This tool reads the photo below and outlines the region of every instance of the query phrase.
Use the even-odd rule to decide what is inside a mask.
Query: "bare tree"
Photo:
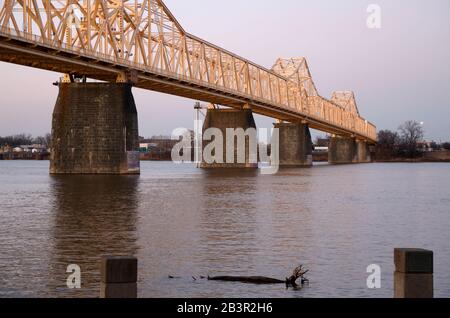
[[[400,139],[398,134],[399,133],[388,130],[382,130],[378,132],[378,144],[381,146],[392,149],[399,144]]]
[[[418,143],[423,140],[424,136],[424,131],[422,125],[416,121],[408,121],[399,127],[402,149],[406,152],[407,155],[414,157],[418,152]]]
[[[376,156],[377,160],[391,160],[397,156],[398,152],[398,147],[400,142],[400,138],[397,132],[389,130],[382,130],[378,132],[378,141],[376,147]]]
[[[317,136],[315,140],[314,145],[318,147],[328,147],[329,145],[330,140],[330,136]]]
[[[45,136],[37,136],[37,137],[33,139],[33,143],[42,145],[46,147],[46,148],[50,148],[51,136],[48,132]]]
[[[31,135],[23,133],[23,134],[16,135],[3,137],[0,137],[0,145],[8,145],[14,147],[22,145],[28,145],[32,143],[33,139]]]
[[[33,139],[33,143],[43,145],[45,145],[45,138],[42,136],[38,136]]]
[[[44,138],[45,138],[45,146],[48,148],[52,147],[51,146],[51,139],[52,137],[50,133],[47,133]]]

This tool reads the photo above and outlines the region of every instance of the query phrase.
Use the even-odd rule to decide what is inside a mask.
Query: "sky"
[[[450,91],[450,0],[373,0],[369,1],[359,0],[245,0],[165,0],[166,4],[186,31],[266,67],[270,68],[278,57],[306,57],[320,95],[329,98],[334,90],[354,90],[361,115],[376,125],[378,129],[396,130],[400,124],[408,120],[423,122],[427,140],[450,141],[450,99],[446,96]],[[52,84],[61,74],[0,62],[0,136],[25,132],[34,135],[42,135],[51,131],[51,117],[58,91]],[[170,135],[173,130],[179,127],[193,128],[194,113],[193,106],[195,101],[145,90],[133,89],[138,110],[140,135],[148,137],[155,135]],[[369,15],[367,8],[373,2],[381,7],[381,29],[369,29],[366,22]],[[257,116],[257,126],[262,127],[272,127],[273,119]]]

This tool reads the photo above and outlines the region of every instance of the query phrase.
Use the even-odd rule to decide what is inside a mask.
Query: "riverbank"
[[[390,159],[375,159],[371,162],[378,163],[450,163],[450,159],[436,159],[418,158],[414,159],[404,158],[394,158]],[[2,158],[0,155],[0,161],[15,161],[13,160],[20,161],[48,161],[51,159],[47,157],[41,158],[43,157],[31,158]],[[146,158],[139,161],[144,162],[171,162],[171,159],[150,159]],[[319,163],[329,162],[327,158],[319,158],[312,161]]]
[[[429,162],[431,163],[450,162],[450,151],[445,150],[445,151],[426,152],[420,157],[416,158],[394,157],[387,157],[385,156],[377,158],[376,153],[373,157],[373,162],[386,163],[418,163]],[[0,153],[0,160],[50,160],[50,153]],[[142,154],[140,159],[141,161],[160,162],[167,162],[171,161],[170,155],[165,154],[162,156],[156,155]],[[328,152],[319,152],[317,153],[313,153],[313,162],[328,162]]]
[[[48,153],[40,153],[20,152],[9,152],[7,153],[0,153],[0,160],[49,160],[50,158],[50,154]]]
[[[372,162],[383,163],[450,163],[450,159],[442,160],[432,159],[434,160],[422,158],[415,159],[401,158],[395,158],[393,159],[383,159],[375,160]]]
[[[435,163],[444,162],[450,162],[450,150],[441,150],[439,151],[425,152],[419,157],[415,158],[397,157],[379,156],[375,155],[374,162],[383,162],[387,163],[391,162],[396,163],[402,162],[407,163],[412,163],[431,162]]]

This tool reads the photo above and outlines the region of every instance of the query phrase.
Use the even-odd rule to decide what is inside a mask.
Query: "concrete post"
[[[277,123],[273,126],[279,130],[279,153],[280,167],[311,167],[313,163],[312,156],[313,145],[308,124],[292,123]]]
[[[394,298],[433,298],[434,293],[433,288],[433,252],[428,250],[420,249],[413,249],[397,248],[394,252],[395,271],[394,276]]]
[[[101,283],[100,298],[137,298],[137,259],[133,257],[103,257],[101,264]]]
[[[108,83],[59,83],[59,93],[53,114],[52,129],[52,139],[50,167],[50,174],[139,174],[140,170],[138,150],[139,146],[138,119],[130,84]]]
[[[232,136],[228,136],[227,129],[241,129],[245,132],[252,129],[256,134],[256,126],[251,109],[244,109],[240,110],[232,109],[208,109],[203,128],[203,139],[207,136],[206,132],[214,129],[221,132],[222,136],[222,140],[218,141],[213,136],[212,140],[203,140],[203,152],[206,153],[205,149],[211,149],[214,145],[218,145],[216,149],[219,153],[214,152],[215,158],[220,159],[213,162],[208,162],[204,157],[200,168],[248,168],[253,169],[258,168],[258,141],[256,135],[253,139],[251,135],[246,135],[244,139],[234,138],[234,148],[230,151],[234,153],[234,159],[232,163],[227,161],[227,139],[233,140]],[[238,144],[245,141],[245,157],[242,163],[238,161]]]

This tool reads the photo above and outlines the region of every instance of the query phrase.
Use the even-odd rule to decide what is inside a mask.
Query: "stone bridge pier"
[[[138,121],[137,111],[132,93],[132,85],[125,83],[59,83],[59,93],[53,113],[52,128],[52,139],[50,169],[50,174],[140,174],[140,169],[138,148],[139,146]]]
[[[363,140],[356,140],[356,147],[355,162],[358,163],[369,163],[372,161],[371,158],[371,152],[369,143]]]
[[[333,136],[330,141],[329,150],[329,164],[340,164],[363,163],[367,163],[371,162],[371,155],[369,145],[366,141],[361,140],[351,137]]]
[[[276,123],[274,126],[275,129],[279,129],[279,163],[280,167],[311,167],[313,163],[312,153],[313,149],[313,145],[308,124],[298,123]]]
[[[208,109],[203,127],[203,158],[201,168],[207,169],[212,168],[239,168],[254,169],[258,168],[258,146],[257,137],[247,133],[252,131],[256,134],[256,126],[253,115],[252,109]],[[238,136],[240,130],[245,133],[243,138]],[[205,158],[206,154],[212,154],[212,158]],[[233,141],[232,145],[227,145],[227,141]],[[227,155],[227,148],[231,154]],[[235,131],[232,134],[231,130]]]

